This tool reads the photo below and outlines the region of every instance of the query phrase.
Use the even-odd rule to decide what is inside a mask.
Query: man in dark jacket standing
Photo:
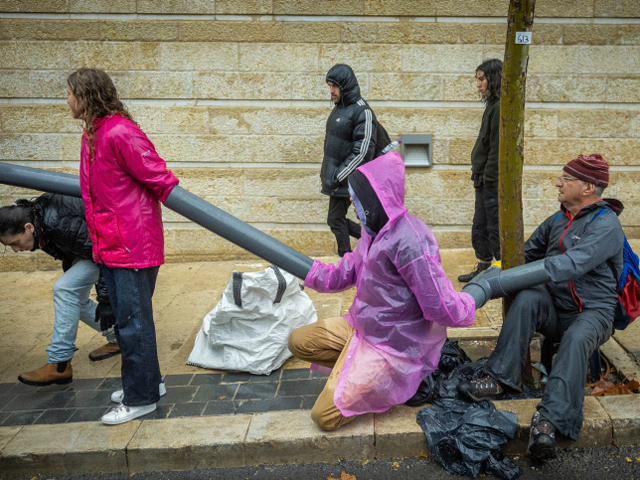
[[[499,59],[489,59],[476,68],[477,87],[486,105],[482,120],[479,134],[471,154],[472,172],[472,178],[475,191],[475,209],[472,227],[472,243],[478,263],[472,272],[459,276],[458,280],[462,282],[468,282],[481,272],[490,266],[493,258],[500,260],[498,197],[499,124],[500,118],[500,95],[502,63]]]
[[[327,222],[337,240],[338,253],[341,257],[351,250],[349,235],[359,239],[361,226],[346,217],[350,203],[347,180],[357,167],[373,159],[376,145],[377,122],[373,112],[360,94],[360,89],[354,71],[348,65],[338,64],[331,68],[327,74],[326,79],[335,106],[327,120],[323,162],[321,170],[322,193],[330,196]]]
[[[554,457],[556,452],[555,431],[575,440],[583,423],[582,409],[588,360],[596,349],[610,338],[618,296],[616,288],[622,270],[624,236],[618,216],[623,208],[620,202],[612,199],[602,200],[602,194],[609,181],[608,164],[600,155],[579,156],[565,165],[556,184],[561,210],[552,215],[537,228],[525,244],[526,262],[542,260],[552,282],[518,292],[504,322],[496,346],[487,363],[487,376],[475,382],[463,382],[457,387],[461,394],[475,401],[499,398],[506,387],[521,390],[521,372],[526,362],[529,344],[535,332],[540,332],[549,340],[560,345],[541,400],[533,417],[529,443],[529,449],[533,456],[543,459]]]

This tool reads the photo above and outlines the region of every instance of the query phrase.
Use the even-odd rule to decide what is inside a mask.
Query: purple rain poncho
[[[355,330],[337,384],[334,401],[344,416],[384,411],[395,405],[404,403],[415,394],[421,381],[437,368],[441,349],[446,337],[446,327],[472,326],[475,314],[475,302],[469,294],[455,291],[441,266],[438,244],[432,232],[423,221],[408,213],[404,203],[404,163],[397,153],[389,153],[357,168],[366,177],[379,199],[389,220],[374,238],[363,229],[361,237],[352,253],[347,253],[337,265],[328,265],[315,261],[305,280],[305,286],[320,292],[330,293],[339,292],[357,286],[357,292],[348,313],[344,317]]]

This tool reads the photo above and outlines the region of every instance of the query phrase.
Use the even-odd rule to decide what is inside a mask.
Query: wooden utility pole
[[[522,198],[523,144],[526,76],[529,56],[529,45],[520,43],[527,38],[521,32],[531,32],[533,24],[535,0],[510,0],[508,15],[508,25],[506,47],[501,79],[499,149],[499,219],[502,269],[508,269],[524,263],[524,235]],[[510,296],[503,299],[503,311],[505,316],[514,297]]]

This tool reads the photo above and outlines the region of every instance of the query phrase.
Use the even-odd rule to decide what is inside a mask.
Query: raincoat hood
[[[432,232],[423,221],[408,213],[404,203],[404,165],[398,153],[388,153],[358,168],[373,190],[388,220],[374,237],[365,230],[352,253],[347,253],[337,265],[315,262],[305,280],[305,286],[324,293],[333,293],[356,287],[354,300],[345,318],[354,329],[354,334],[349,344],[344,365],[339,374],[334,397],[335,404],[345,416],[386,410],[392,406],[404,403],[415,394],[421,381],[437,368],[441,348],[446,338],[446,326],[471,326],[475,315],[475,304],[472,297],[465,292],[456,292],[441,265],[438,244]]]
[[[365,176],[360,171],[356,170],[349,178],[349,190],[357,213],[362,225],[370,235],[375,236],[387,223],[389,219],[375,191]]]
[[[361,97],[359,85],[355,74],[350,66],[342,64],[337,64],[330,69],[326,76],[326,82],[332,82],[340,88],[340,103],[346,105],[352,104],[358,101]]]

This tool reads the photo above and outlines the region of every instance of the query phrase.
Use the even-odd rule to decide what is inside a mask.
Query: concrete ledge
[[[184,470],[244,466],[243,442],[252,419],[251,415],[186,417],[144,421],[127,447],[127,456],[130,473],[138,472],[170,470]]]
[[[373,415],[365,415],[344,426],[336,431],[330,432],[321,431],[311,420],[309,411],[300,410],[296,411],[274,412],[254,415],[245,442],[245,461],[247,465],[299,463],[335,462],[342,459],[363,460],[374,457],[375,448]]]
[[[636,445],[640,443],[640,395],[619,395],[621,396],[599,397],[597,399],[611,419],[613,426],[613,443],[618,446],[625,445]]]
[[[127,471],[126,448],[141,423],[140,421],[133,421],[119,426],[107,427],[97,422],[86,422],[66,424],[24,426],[13,436],[0,453],[0,470],[2,478],[8,478],[20,476],[30,476],[43,474],[52,475]],[[3,426],[1,438],[5,436],[5,430]]]
[[[383,413],[374,415],[375,438],[375,455],[376,459],[412,457],[429,454],[426,438],[421,428],[416,422],[417,413],[424,407],[409,407],[405,405],[399,405]]]
[[[136,421],[115,427],[106,427],[97,422],[16,427],[0,427],[0,478],[23,476],[113,472],[139,473],[147,471],[180,470],[266,464],[307,463],[334,463],[342,459],[351,460],[412,457],[428,454],[427,440],[415,420],[419,409],[400,405],[380,414],[362,416],[335,432],[322,432],[312,421],[308,410],[272,412],[250,415],[191,417],[157,420]],[[558,437],[559,449],[608,447],[613,442],[619,445],[638,444],[640,440],[640,394],[602,398],[586,397],[583,408],[584,424],[576,442]],[[496,408],[514,412],[519,420],[516,439],[502,447],[506,454],[525,454],[531,419],[539,399],[495,401]]]
[[[584,422],[579,435],[575,442],[559,434],[557,439],[559,449],[574,448],[598,448],[612,445],[612,422],[605,410],[594,397],[586,396],[583,407]],[[511,454],[525,454],[527,450],[529,432],[532,417],[535,412],[540,399],[529,399],[525,400],[507,400],[494,402],[497,409],[511,411],[518,417],[518,427],[516,438],[506,444],[503,448],[504,453]]]

